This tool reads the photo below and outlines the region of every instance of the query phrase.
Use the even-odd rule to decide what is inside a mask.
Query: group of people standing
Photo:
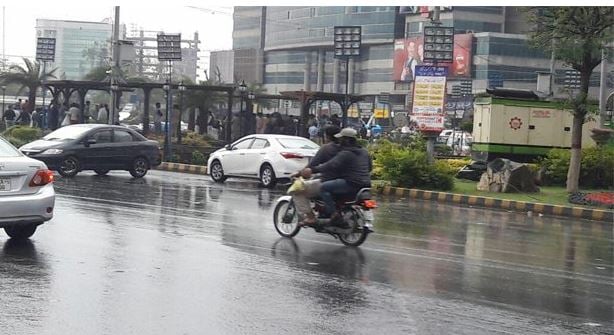
[[[27,100],[24,102],[20,99],[13,105],[9,105],[2,115],[3,123],[6,129],[15,125],[19,125],[54,130],[66,125],[84,123],[108,123],[109,119],[109,108],[107,104],[96,104],[93,108],[88,100],[83,107],[76,103],[66,103],[60,104],[52,102],[49,106],[34,108],[32,103]]]

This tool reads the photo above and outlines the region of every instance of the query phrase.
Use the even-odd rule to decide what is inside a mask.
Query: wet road
[[[537,217],[511,213],[462,208],[437,203],[380,198],[374,233],[361,248],[347,248],[330,236],[302,230],[294,240],[279,238],[270,221],[274,202],[283,191],[261,189],[249,182],[211,183],[208,177],[153,171],[144,180],[132,180],[127,173],[115,173],[103,178],[85,172],[73,179],[62,179],[55,184],[58,195],[55,219],[40,227],[29,243],[16,243],[4,237],[0,240],[0,303],[3,315],[0,319],[1,334],[430,334],[614,334],[613,229],[611,224]]]

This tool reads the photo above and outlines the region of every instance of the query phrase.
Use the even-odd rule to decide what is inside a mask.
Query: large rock
[[[527,165],[506,159],[498,158],[489,163],[486,172],[482,174],[480,181],[477,187],[478,190],[483,191],[508,193],[523,192],[539,192],[539,188],[535,185],[534,181],[535,177],[533,173]]]

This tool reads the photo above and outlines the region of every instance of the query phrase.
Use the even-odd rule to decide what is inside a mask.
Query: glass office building
[[[349,92],[365,94],[389,91],[394,87],[390,77],[392,73],[392,58],[393,42],[396,34],[402,33],[402,26],[398,27],[396,7],[385,6],[289,7],[235,7],[233,39],[233,49],[235,53],[235,74],[238,81],[250,76],[249,67],[245,64],[251,56],[251,66],[264,69],[260,80],[271,94],[289,90],[314,90],[332,92],[344,92],[347,79]],[[333,27],[343,25],[360,25],[362,29],[362,43],[361,56],[349,63],[349,75],[346,79],[345,63],[334,59],[332,52],[333,38]],[[257,52],[251,50],[262,50],[262,59]],[[237,61],[243,65],[244,70],[237,66]]]
[[[93,68],[107,64],[110,53],[110,42],[112,34],[112,24],[106,23],[41,19],[37,19],[36,24],[37,37],[51,37],[56,38],[56,47],[55,62],[48,65],[52,68],[57,66],[56,77],[72,80],[83,79]]]

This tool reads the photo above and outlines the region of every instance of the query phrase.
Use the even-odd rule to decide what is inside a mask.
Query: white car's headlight
[[[53,155],[61,154],[64,151],[60,149],[48,149],[43,152],[42,153],[42,154]]]

